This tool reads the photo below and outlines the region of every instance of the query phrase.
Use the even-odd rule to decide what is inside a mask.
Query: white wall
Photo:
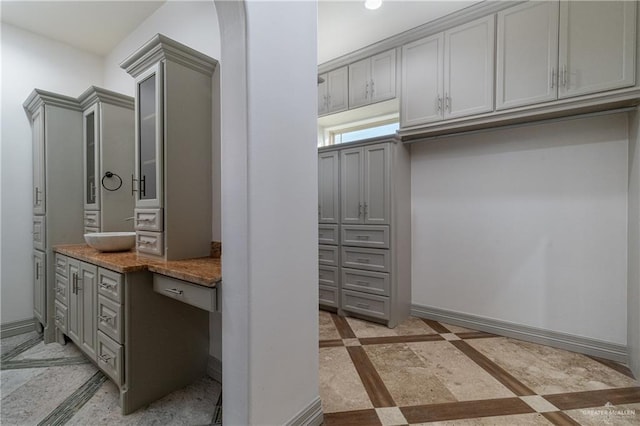
[[[629,156],[628,233],[628,292],[627,296],[628,304],[628,344],[630,365],[636,377],[640,378],[640,108],[630,115]]]
[[[316,4],[312,2],[250,2],[244,3],[216,2],[220,16],[223,43],[222,76],[223,258],[224,281],[222,293],[223,328],[224,425],[269,425],[284,424],[302,410],[318,402],[317,302],[317,220],[315,207],[317,197],[316,104]]]
[[[1,126],[2,150],[1,178],[2,218],[1,229],[2,251],[0,279],[2,300],[1,324],[33,318],[33,292],[31,262],[32,246],[31,226],[32,216],[31,129],[22,105],[34,87],[76,97],[91,85],[101,85],[103,81],[103,61],[100,57],[42,37],[6,24],[2,24],[1,54],[2,58],[2,122]]]
[[[412,145],[412,255],[413,303],[621,344],[627,342],[627,162],[628,134],[626,113],[499,130],[420,143]]]

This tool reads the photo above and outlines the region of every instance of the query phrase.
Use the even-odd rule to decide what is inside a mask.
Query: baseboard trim
[[[570,334],[537,328],[519,324],[453,311],[427,306],[413,304],[411,310],[413,316],[430,319],[494,334],[540,344],[607,359],[626,364],[628,363],[628,352],[626,346]]]
[[[207,375],[222,384],[222,361],[218,359],[213,356],[209,355],[208,359],[207,368]]]
[[[35,325],[36,319],[34,318],[29,319],[11,322],[0,325],[0,333],[2,338],[15,336],[21,334],[27,333],[36,330]]]
[[[284,425],[291,426],[320,426],[323,422],[323,415],[320,397],[318,396],[305,408],[302,410],[286,423]]]

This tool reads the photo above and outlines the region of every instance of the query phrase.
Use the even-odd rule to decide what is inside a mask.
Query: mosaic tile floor
[[[640,384],[626,367],[616,363],[561,350],[413,317],[394,329],[321,311],[320,316],[320,394],[323,406],[325,425],[424,425],[640,425]]]
[[[62,425],[94,426],[105,425],[206,425],[221,424],[221,385],[212,379],[205,377],[189,386],[174,392],[155,402],[127,416],[122,416],[120,412],[118,388],[86,358],[74,344],[68,342],[65,346],[55,343],[44,345],[41,335],[34,332],[1,339],[0,386],[0,422],[1,426]]]

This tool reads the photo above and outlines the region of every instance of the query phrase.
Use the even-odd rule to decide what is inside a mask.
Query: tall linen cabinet
[[[411,228],[410,197],[411,185],[409,149],[399,142],[388,138],[379,138],[371,140],[319,148],[318,164],[319,178],[319,306],[334,309],[340,314],[359,317],[383,323],[393,328],[409,316],[411,299]]]
[[[55,266],[52,248],[57,244],[83,243],[83,222],[82,205],[83,177],[82,112],[79,102],[73,98],[41,90],[36,88],[29,96],[23,105],[32,127],[33,158],[33,185],[32,189],[33,205],[33,240],[34,244],[33,259],[34,313],[38,328],[43,330],[45,343],[53,342],[56,337],[54,321],[54,302]]]
[[[120,66],[135,78],[135,155],[134,178],[136,247],[139,255],[169,260],[174,260],[209,256],[212,234],[212,75],[217,65],[216,60],[157,33],[152,39],[122,62]]]

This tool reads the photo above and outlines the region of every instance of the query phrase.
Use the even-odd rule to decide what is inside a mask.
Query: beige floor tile
[[[384,408],[375,408],[376,412],[383,426],[389,426],[406,425],[407,422],[404,416],[398,407],[386,407]]]
[[[75,344],[68,342],[65,346],[55,342],[48,344],[44,344],[44,342],[40,342],[40,343],[12,359],[13,360],[35,360],[59,358],[74,358],[84,356]]]
[[[565,411],[565,413],[582,425],[585,426],[597,426],[606,425],[625,426],[640,425],[640,403],[633,404],[605,407],[598,407],[581,409]]]
[[[408,343],[407,346],[420,357],[426,369],[441,382],[458,401],[462,401],[482,399],[515,397],[515,395],[492,376],[447,341],[427,342]]]
[[[325,413],[373,408],[372,404],[369,398],[357,372],[345,347],[329,347],[319,349],[319,369],[320,395],[322,402],[322,406]]]
[[[405,344],[392,344],[390,345],[371,345],[363,346],[368,356],[372,362],[397,406],[421,405],[456,401],[455,397],[415,352]]]
[[[430,425],[431,426],[535,426],[542,425],[546,426],[552,424],[540,414],[533,413],[531,414],[527,414],[478,418],[439,422],[434,422],[415,424],[411,424],[414,426]]]
[[[468,344],[478,350],[537,393],[542,395],[549,394],[637,386],[638,382],[599,363],[583,355],[541,345],[505,338],[467,340]]]
[[[427,325],[420,319],[415,317],[410,317],[393,329],[387,327],[383,325],[361,320],[355,318],[347,317],[347,321],[358,338],[363,337],[372,337],[395,336],[410,335],[435,334],[436,332]]]
[[[452,333],[472,332],[477,330],[470,329],[441,322],[439,323],[446,328]]]
[[[329,312],[324,311],[320,310],[319,313],[319,340],[332,340],[341,338],[337,330]]]

